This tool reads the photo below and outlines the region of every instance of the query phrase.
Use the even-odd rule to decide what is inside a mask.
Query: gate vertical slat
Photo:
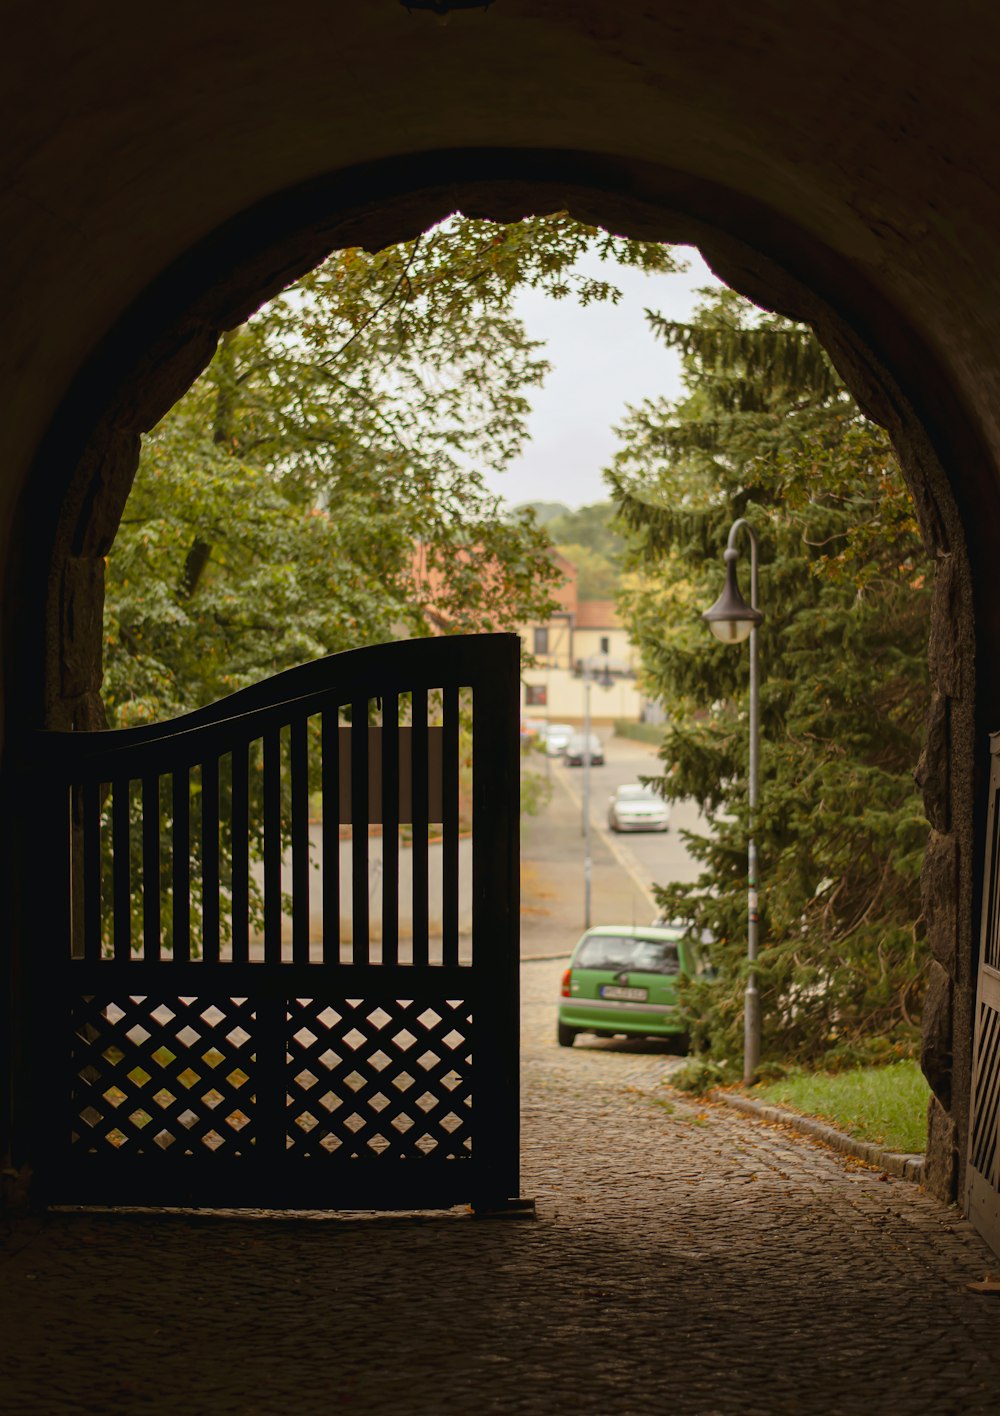
[[[359,699],[352,702],[351,753],[351,796],[353,961],[355,965],[369,963],[369,778],[368,699]]]
[[[984,958],[985,962],[995,964],[997,957],[996,945],[1000,928],[1000,910],[998,906],[998,888],[1000,873],[1000,812],[997,808],[998,802],[998,793],[993,789],[991,801],[992,832],[987,851],[988,886],[986,912],[986,927],[983,932]]]
[[[234,963],[245,963],[249,956],[249,742],[243,738],[233,743],[231,754],[231,845],[232,855],[231,920],[232,958]]]
[[[264,958],[267,963],[280,962],[282,951],[281,931],[282,919],[281,880],[281,742],[279,729],[273,727],[265,734],[263,744],[263,817],[264,887]]]
[[[979,1138],[979,1146],[973,1158],[978,1168],[989,1177],[989,1157],[995,1149],[996,1143],[998,1110],[1000,1110],[1000,1067],[991,1068],[990,1063],[1000,1047],[1000,1015],[987,1009],[976,1058],[976,1071],[980,1079],[980,1091],[974,1115],[974,1132]]]
[[[429,953],[428,928],[429,905],[428,836],[428,721],[426,689],[422,686],[413,690],[411,716],[411,802],[412,831],[411,835],[412,913],[412,947],[413,965],[423,967],[427,966]]]
[[[190,958],[190,781],[188,768],[177,766],[172,773],[172,905],[173,957],[175,961],[187,962]]]
[[[477,1066],[476,1108],[490,1123],[477,1129],[477,1152],[481,1162],[485,1204],[497,1204],[517,1194],[519,1180],[518,1161],[520,1137],[518,1016],[519,1012],[519,759],[515,749],[497,753],[495,744],[518,744],[520,647],[516,638],[506,646],[505,663],[497,666],[496,683],[479,681],[473,690],[473,968],[479,980],[475,1035]]]
[[[69,820],[68,825],[68,915],[70,956],[75,959],[82,959],[84,955],[83,892],[84,881],[82,833],[83,829],[83,788],[73,782],[68,791]]]
[[[459,693],[457,685],[450,684],[443,691],[442,775],[443,804],[442,880],[443,896],[442,922],[443,940],[443,964],[448,965],[457,964],[459,956]]]
[[[70,1094],[72,1089],[71,1034],[64,992],[52,988],[66,977],[67,969],[82,964],[83,942],[75,906],[74,874],[77,870],[78,826],[82,821],[82,802],[64,778],[54,780],[44,772],[25,774],[28,831],[11,842],[26,869],[37,851],[49,870],[45,888],[32,902],[34,929],[30,948],[17,958],[11,982],[35,1025],[22,1031],[11,1095],[13,1121],[25,1127],[10,1156],[16,1166],[27,1160],[41,1173],[65,1174],[73,1116]]]
[[[340,771],[339,710],[337,705],[324,707],[322,715],[321,740],[322,830],[322,881],[323,963],[339,963],[340,957]]]
[[[143,938],[143,957],[146,962],[158,961],[160,956],[160,819],[159,776],[146,775],[142,780]]]
[[[308,788],[309,784],[308,721],[303,714],[293,719],[290,731],[292,889],[292,953],[294,962],[306,964],[309,960],[309,924],[310,916],[309,819]]]
[[[399,712],[398,695],[386,693],[382,701],[381,766],[382,788],[382,958],[384,964],[397,964],[399,953],[398,920],[399,892]]]
[[[101,954],[101,859],[100,840],[101,818],[101,785],[95,782],[88,782],[84,787],[82,796],[83,860],[83,880],[84,902],[83,917],[84,939],[84,957],[91,961],[99,959]]]
[[[255,1120],[256,1124],[256,1145],[268,1185],[273,1184],[277,1166],[285,1148],[284,1108],[285,1088],[285,1028],[286,1006],[284,999],[269,992],[257,999],[254,1035],[255,1049],[254,1083],[256,1090]]]
[[[220,952],[219,786],[219,759],[210,755],[201,765],[202,927],[202,958],[207,963],[218,962]]]
[[[131,854],[130,831],[130,785],[128,779],[118,779],[112,785],[113,876],[113,946],[115,962],[127,962],[131,956]]]

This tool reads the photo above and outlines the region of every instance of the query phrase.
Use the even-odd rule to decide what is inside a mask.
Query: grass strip
[[[625,719],[614,719],[614,735],[619,738],[631,739],[656,745],[661,745],[667,730],[667,724],[654,724],[633,722]]]
[[[923,1152],[926,1145],[927,1108],[930,1091],[917,1063],[909,1060],[900,1060],[883,1066],[859,1068],[840,1072],[794,1072],[782,1079],[753,1087],[747,1094],[758,1100],[791,1108],[803,1114],[818,1118],[854,1137],[879,1144],[892,1151]]]

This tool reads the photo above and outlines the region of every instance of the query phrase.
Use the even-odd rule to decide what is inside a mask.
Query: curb
[[[837,1152],[857,1158],[899,1179],[920,1184],[923,1178],[924,1155],[888,1151],[876,1144],[852,1137],[819,1120],[779,1107],[766,1104],[728,1092],[715,1090],[709,1093],[710,1099],[767,1122],[784,1125],[819,1140]]]

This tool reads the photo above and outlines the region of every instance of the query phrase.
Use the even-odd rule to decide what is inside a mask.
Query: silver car
[[[586,735],[582,733],[576,733],[569,739],[564,752],[564,763],[568,766],[582,766],[589,754],[590,765],[600,766],[604,764],[604,757],[603,746],[599,737],[595,734]]]
[[[638,783],[621,785],[609,799],[608,812],[608,826],[613,831],[665,831],[669,829],[670,805],[651,788]]]
[[[539,734],[539,738],[544,744],[545,753],[550,756],[561,756],[575,731],[571,725],[565,724],[548,724]]]

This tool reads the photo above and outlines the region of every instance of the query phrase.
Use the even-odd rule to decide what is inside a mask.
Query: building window
[[[533,651],[535,655],[547,655],[549,652],[549,632],[547,627],[535,627],[533,633]]]
[[[525,705],[529,707],[542,707],[547,706],[547,690],[545,685],[535,685],[527,684],[525,687]]]
[[[601,636],[600,641],[600,653],[603,655],[608,655],[610,651],[610,640],[609,636]]]

